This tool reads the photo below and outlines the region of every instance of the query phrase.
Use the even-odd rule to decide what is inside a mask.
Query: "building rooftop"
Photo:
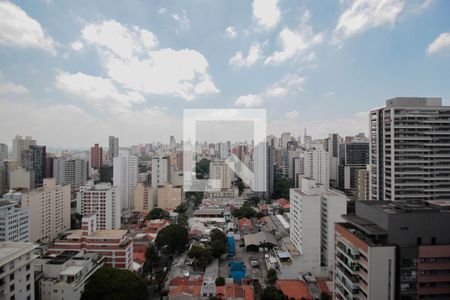
[[[398,107],[441,107],[442,105],[442,98],[438,98],[418,97],[397,97],[390,99],[386,100],[386,106],[387,108]]]
[[[97,231],[93,233],[90,237],[111,238],[120,238],[126,234],[127,232],[127,230],[97,230]]]
[[[386,235],[387,231],[379,227],[375,224],[363,218],[361,218],[355,215],[342,215],[343,218],[348,222],[358,228],[365,233],[371,235]]]
[[[385,213],[393,214],[406,213],[424,213],[446,211],[450,213],[450,201],[442,201],[436,200],[432,201],[410,200],[400,200],[396,201],[358,201],[357,204],[370,206],[375,208]]]
[[[48,263],[49,264],[53,264],[58,265],[63,264],[70,260],[76,255],[80,252],[77,251],[64,251],[50,260]]]
[[[33,250],[35,248],[34,244],[30,243],[22,243],[2,242],[4,243],[0,243],[0,266],[15,258],[20,256],[28,252]]]
[[[65,276],[74,276],[80,272],[84,269],[84,266],[69,266],[69,267],[63,270],[60,274],[60,275]]]

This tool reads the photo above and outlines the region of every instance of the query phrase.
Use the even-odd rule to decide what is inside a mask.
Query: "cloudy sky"
[[[181,138],[183,108],[214,108],[255,107],[267,109],[268,132],[277,134],[288,130],[299,136],[305,127],[315,137],[324,137],[327,133],[337,131],[345,135],[368,130],[367,110],[383,105],[385,99],[397,96],[439,96],[448,106],[450,97],[450,0],[270,0],[84,1],[0,1],[0,142],[10,144],[14,134],[31,135],[40,143],[55,147],[86,147],[95,142],[107,145],[107,135],[118,135],[122,145],[159,141],[168,142],[170,134]]]

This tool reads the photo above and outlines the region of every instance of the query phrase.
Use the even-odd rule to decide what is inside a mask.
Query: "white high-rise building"
[[[109,183],[100,183],[95,185],[91,180],[84,186],[80,187],[80,190],[77,194],[77,210],[82,216],[93,214],[97,214],[97,228],[101,230],[107,230],[120,229],[121,223],[120,224],[121,212],[121,203],[119,187],[113,186]]]
[[[32,243],[18,243],[4,242],[0,244],[0,279],[1,287],[0,291],[1,295],[1,299],[18,299],[34,300],[34,273],[33,262],[35,258],[33,254],[35,247]]]
[[[234,173],[223,160],[214,160],[210,162],[209,178],[213,180],[219,180],[220,184],[217,188],[227,189],[231,188],[234,177]]]
[[[46,178],[43,183],[43,187],[22,194],[21,207],[28,209],[29,213],[31,242],[49,242],[53,240],[61,233],[70,229],[71,201],[70,185],[56,185],[56,182],[54,178]]]
[[[156,187],[169,183],[169,158],[165,157],[158,157],[152,159],[151,172],[151,183],[152,187],[156,188]]]
[[[398,97],[386,101],[386,107],[375,109],[370,112],[370,181],[370,199],[386,201],[407,200],[411,199],[418,200],[450,200],[450,166],[449,162],[450,152],[449,142],[450,138],[450,106],[442,106],[442,98],[408,98]]]
[[[12,151],[12,160],[15,161],[20,162],[21,160],[21,152],[24,150],[29,150],[29,146],[32,145],[36,145],[36,140],[29,136],[24,137],[17,135],[16,135],[12,142],[13,146]]]
[[[88,161],[83,159],[77,158],[73,158],[61,157],[53,160],[53,178],[55,178],[57,185],[71,185],[72,191],[78,190],[81,186],[86,184],[88,171]]]
[[[30,242],[29,225],[29,219],[28,210],[16,207],[16,202],[14,201],[0,200],[0,242]]]
[[[128,152],[120,152],[118,156],[114,158],[113,169],[113,182],[114,186],[118,186],[120,189],[121,208],[123,212],[125,210],[133,209],[134,203],[134,190],[138,182],[138,158],[132,155]]]
[[[304,177],[314,179],[318,183],[323,185],[327,189],[329,186],[329,163],[328,152],[324,149],[322,145],[314,144],[311,148],[303,153],[304,159]]]
[[[334,223],[345,221],[341,216],[347,212],[347,197],[342,193],[332,190],[326,189],[323,184],[318,184],[314,179],[302,178],[301,188],[290,190],[291,217],[290,218],[290,238],[292,242],[301,254],[301,264],[302,272],[310,272],[317,276],[328,276],[333,269],[334,253]]]
[[[285,132],[281,134],[280,145],[280,149],[287,149],[287,145],[290,140],[291,142],[291,134],[289,132]]]

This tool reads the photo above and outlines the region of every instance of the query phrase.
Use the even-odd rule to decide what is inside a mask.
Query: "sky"
[[[419,96],[442,97],[444,104],[450,105],[450,1],[444,0],[232,0],[76,1],[24,1],[0,1],[0,143],[10,144],[15,135],[31,135],[42,145],[67,148],[90,147],[94,142],[107,146],[109,135],[119,136],[121,146],[158,141],[168,143],[170,134],[181,139],[183,108],[263,108],[267,109],[268,133],[278,135],[288,130],[295,136],[303,135],[304,129],[315,138],[321,138],[332,132],[349,135],[368,131],[368,110],[384,105],[386,99],[398,96]]]

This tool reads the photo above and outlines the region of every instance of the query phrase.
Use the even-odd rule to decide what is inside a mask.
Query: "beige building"
[[[210,170],[209,172],[210,180],[217,180],[219,184],[219,186],[215,186],[215,188],[229,189],[232,187],[232,183],[234,179],[234,173],[228,166],[225,162],[224,160],[215,160],[210,162]]]
[[[10,189],[23,189],[32,190],[34,187],[34,171],[30,170],[26,170],[25,168],[18,168],[16,169],[11,171],[10,174]]]
[[[357,200],[369,200],[369,170],[367,169],[359,169],[361,170],[357,170],[357,181],[356,185],[357,191]]]
[[[157,194],[158,198],[158,203],[157,207],[164,209],[174,209],[179,205],[181,204],[182,196],[182,189],[181,187],[173,186],[169,184],[165,184],[167,185],[160,186],[159,185]]]
[[[135,188],[134,193],[134,209],[137,211],[149,211],[154,208],[155,204],[156,193],[157,189],[151,187],[151,185],[143,183],[139,183]]]
[[[22,194],[21,207],[29,209],[30,231],[30,237],[32,242],[49,242],[55,239],[57,236],[70,228],[71,198],[70,189],[70,185],[56,185],[55,179],[51,178],[46,178],[43,183],[43,187]]]

